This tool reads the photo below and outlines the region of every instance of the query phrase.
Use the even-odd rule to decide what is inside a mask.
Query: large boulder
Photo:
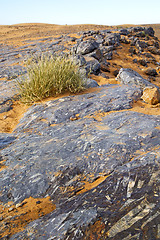
[[[157,86],[151,83],[142,77],[140,74],[133,70],[129,68],[121,68],[118,75],[117,76],[116,81],[117,79],[120,83],[125,84],[130,84],[138,86],[142,89],[143,89],[148,86],[150,86],[158,88]]]
[[[87,73],[92,74],[98,75],[100,71],[101,66],[99,62],[99,61],[92,57],[85,57],[86,63],[85,68]]]
[[[99,47],[99,45],[95,40],[91,39],[84,41],[80,42],[80,43],[77,47],[77,54],[81,54],[84,55],[92,52]]]

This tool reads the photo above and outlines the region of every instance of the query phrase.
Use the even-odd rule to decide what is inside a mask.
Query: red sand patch
[[[14,205],[11,202],[5,205],[0,204],[0,217],[1,221],[0,230],[0,238],[7,236],[11,236],[16,233],[22,231],[26,225],[35,220],[55,210],[56,206],[50,201],[50,197],[42,198],[37,198],[35,199],[31,197],[27,198],[29,199],[25,199],[22,203]]]

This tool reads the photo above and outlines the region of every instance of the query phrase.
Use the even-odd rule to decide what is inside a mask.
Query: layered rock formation
[[[6,79],[0,80],[0,112],[5,121],[5,114],[12,109],[17,98],[16,80],[9,80],[26,73],[25,67],[14,63],[21,61],[33,52],[37,54],[42,52],[59,53],[67,52],[72,53],[72,57],[92,75],[93,79],[102,78],[106,80],[106,84],[99,86],[92,80],[88,80],[88,87],[95,87],[80,95],[66,96],[30,106],[13,131],[9,133],[5,132],[0,132],[0,235],[1,239],[113,239],[117,240],[124,239],[160,239],[160,147],[159,143],[160,131],[159,89],[157,83],[159,60],[159,40],[155,37],[153,28],[136,27],[114,31],[110,30],[81,32],[75,37],[67,35],[52,39],[47,39],[43,42],[37,40],[33,43],[15,48],[8,46],[3,46],[1,53],[1,77]],[[130,57],[137,60],[136,64],[140,68],[139,58],[145,60],[147,65],[153,69],[149,74],[151,78],[147,79],[145,71],[143,76],[126,66],[124,58],[124,66],[116,63],[116,56],[120,57],[121,50],[126,47],[129,51]],[[157,102],[149,102],[156,106],[146,113],[142,99],[146,88],[157,89]],[[107,80],[115,71],[119,72],[116,81],[121,84],[108,84]],[[143,105],[138,112],[136,103]],[[150,52],[154,47],[155,51]],[[115,63],[110,61],[115,59]]]

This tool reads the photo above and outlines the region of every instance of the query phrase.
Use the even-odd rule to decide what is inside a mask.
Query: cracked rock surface
[[[51,239],[59,240],[82,239],[109,239],[113,240],[160,239],[160,131],[160,115],[147,114],[139,112],[134,108],[134,104],[141,99],[143,87],[151,84],[134,71],[122,68],[117,77],[121,79],[121,84],[108,84],[98,87],[92,92],[79,95],[69,96],[32,105],[25,113],[12,133],[0,133],[0,203],[0,224],[0,238],[13,240],[38,239],[42,240]],[[115,48],[120,45],[121,35],[126,36],[134,32],[138,36],[145,29],[136,27],[122,30],[115,34],[106,31],[83,33],[83,37],[87,34],[95,37],[98,42],[88,40],[80,43],[76,42],[76,51],[84,56],[98,48],[102,43],[107,47],[111,45]],[[15,80],[10,80],[10,72],[8,72],[8,80],[0,80],[0,114],[9,111],[17,94]],[[17,219],[25,218],[28,198],[33,203],[33,199],[37,199],[32,207],[29,211],[38,206],[49,197],[52,204],[44,206],[50,206],[50,210],[38,209],[36,217],[26,223],[24,227],[12,232],[12,228],[18,228]],[[29,48],[36,47],[36,52],[41,47],[44,52],[48,48],[57,51],[62,51],[64,38],[60,36],[59,41],[47,38],[46,42],[39,42],[35,45],[21,48],[22,54],[29,50]],[[11,60],[14,54],[18,54],[18,50],[14,51],[6,47],[7,56]],[[151,36],[155,33],[148,27],[145,31]],[[75,41],[75,38],[67,38],[67,41]],[[9,60],[3,58],[2,64]],[[6,220],[1,216],[5,212]],[[24,211],[19,215],[20,208]],[[76,59],[84,59],[82,56]]]

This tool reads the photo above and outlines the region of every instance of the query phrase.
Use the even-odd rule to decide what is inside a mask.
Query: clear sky
[[[0,0],[0,25],[5,24],[30,23],[39,23],[62,24],[98,24],[107,25],[130,24],[160,23],[160,0],[76,0],[21,0]]]

